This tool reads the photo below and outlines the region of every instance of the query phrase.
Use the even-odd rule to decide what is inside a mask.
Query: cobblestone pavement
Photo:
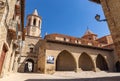
[[[56,73],[52,75],[46,74],[29,73],[17,73],[6,76],[0,79],[0,81],[120,81],[120,73],[114,73],[100,72],[95,73],[97,72],[83,72],[79,73],[69,72],[56,72]]]

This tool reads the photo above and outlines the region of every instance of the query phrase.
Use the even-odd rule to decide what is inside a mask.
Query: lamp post
[[[107,19],[100,19],[100,15],[98,14],[96,14],[95,18],[98,22],[107,21]]]

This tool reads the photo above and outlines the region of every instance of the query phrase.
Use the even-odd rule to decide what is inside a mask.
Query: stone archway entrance
[[[27,59],[29,60],[26,60],[24,68],[24,72],[33,72],[34,70],[34,61],[31,59]]]
[[[3,64],[5,59],[6,53],[8,50],[7,46],[5,45],[7,44],[4,44],[2,50],[2,52],[0,58],[0,73],[1,75]]]
[[[116,65],[116,71],[119,72],[120,72],[120,62],[118,61],[117,60],[115,67]]]
[[[96,59],[96,65],[98,69],[99,67],[99,69],[104,71],[108,71],[108,67],[107,63],[105,59],[102,55],[99,54]]]
[[[83,52],[79,58],[79,62],[78,60],[79,66],[80,69],[81,67],[81,70],[86,71],[93,71],[94,69],[94,64],[91,58],[88,54],[84,53]]]
[[[58,56],[56,60],[56,71],[75,71],[76,67],[76,63],[74,58],[70,52],[69,54],[69,52],[65,50],[61,52]]]

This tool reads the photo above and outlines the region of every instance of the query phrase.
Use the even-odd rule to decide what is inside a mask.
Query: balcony
[[[9,22],[8,27],[9,25],[8,30],[9,36],[13,39],[17,39],[17,33],[16,35],[17,27],[17,21],[11,19]]]

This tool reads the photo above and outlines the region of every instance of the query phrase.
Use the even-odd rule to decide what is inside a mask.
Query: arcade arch
[[[76,64],[75,59],[71,53],[65,50],[61,52],[60,52],[58,56],[57,55],[56,64],[56,71],[75,71],[76,67]]]
[[[115,65],[117,73],[118,72],[120,72],[120,61],[117,61]]]
[[[96,64],[97,68],[101,69],[100,70],[106,71],[110,70],[108,68],[108,65],[104,57],[100,54],[99,54],[96,59]]]
[[[93,62],[91,57],[86,53],[82,53],[80,57],[79,58],[79,62],[78,60],[79,65],[79,69],[80,68],[84,71],[90,71],[94,70],[94,62]]]

